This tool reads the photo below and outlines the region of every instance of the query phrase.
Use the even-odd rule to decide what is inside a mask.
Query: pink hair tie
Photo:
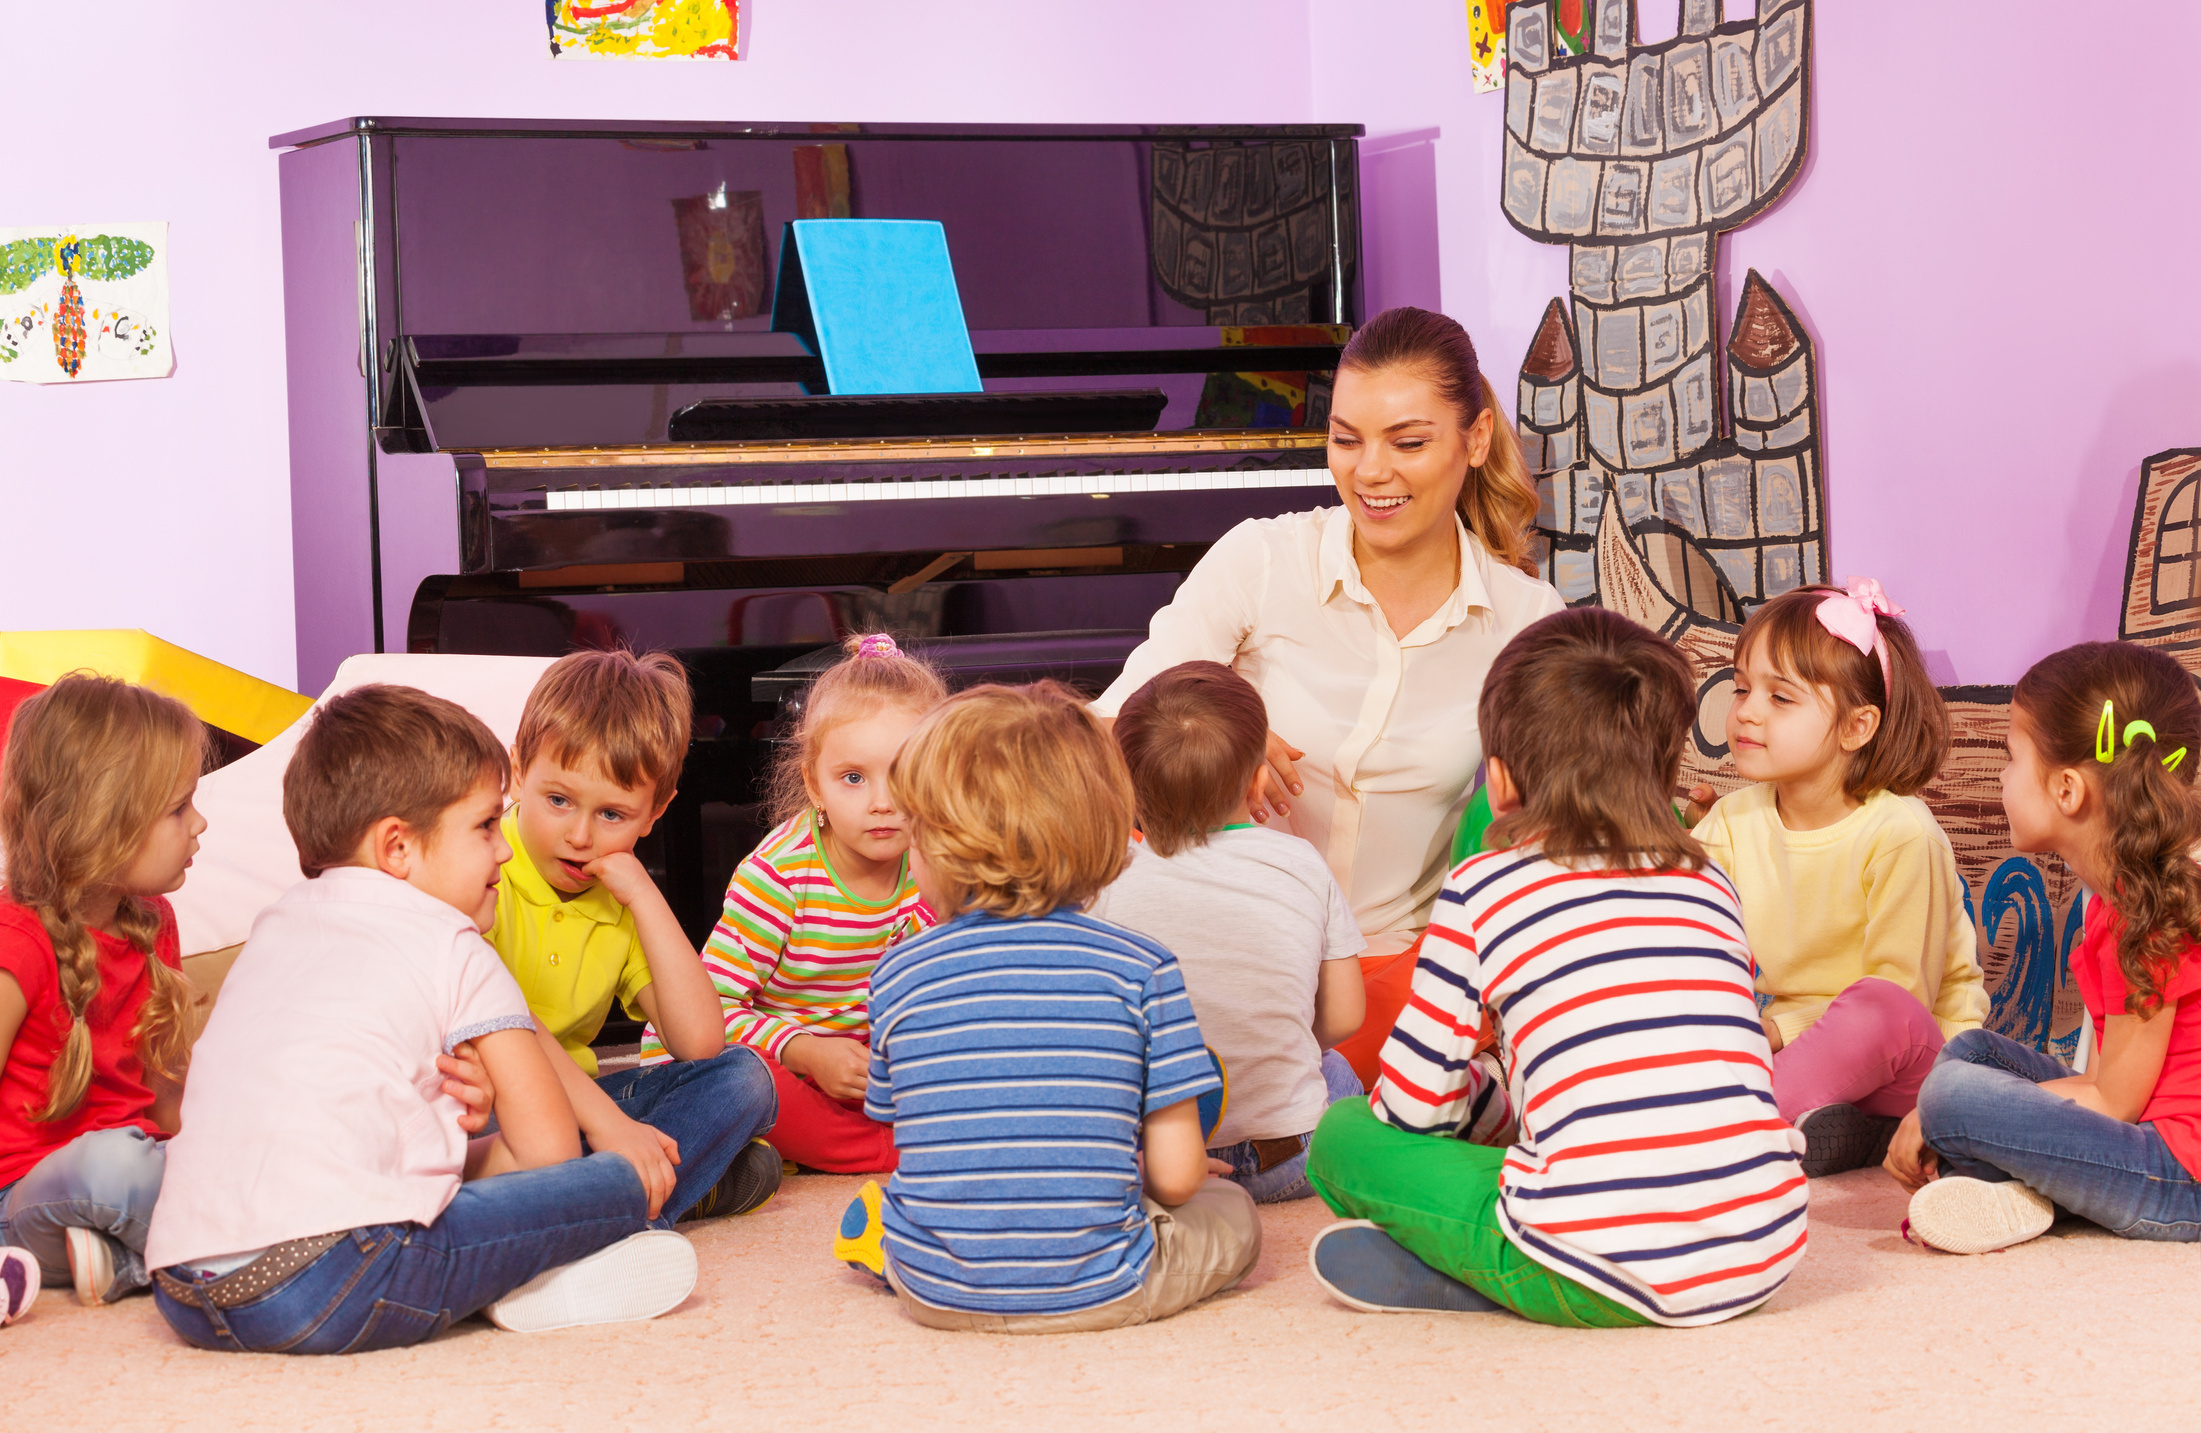
[[[1852,577],[1846,592],[1829,594],[1818,605],[1815,612],[1818,621],[1831,634],[1869,656],[1877,656],[1883,676],[1884,691],[1892,692],[1892,674],[1886,641],[1878,626],[1878,616],[1901,617],[1905,611],[1886,595],[1880,584],[1874,579]]]
[[[855,658],[890,657],[899,655],[899,648],[890,634],[870,634],[861,638],[855,654]]]

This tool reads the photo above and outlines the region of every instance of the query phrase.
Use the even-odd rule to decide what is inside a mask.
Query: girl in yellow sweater
[[[1693,833],[1735,884],[1755,959],[1780,1113],[1806,1135],[1805,1173],[1815,1176],[1878,1162],[1948,1037],[1980,1026],[1988,1010],[1968,907],[1950,843],[1917,792],[1936,776],[1950,744],[1948,716],[1898,608],[1870,578],[1844,589],[1811,585],[1773,599],[1753,613],[1736,640],[1735,693],[1725,731],[1737,772],[1754,783],[1714,804]]]

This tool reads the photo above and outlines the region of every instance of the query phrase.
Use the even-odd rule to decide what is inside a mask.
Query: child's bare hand
[[[1923,1141],[1919,1113],[1915,1109],[1903,1118],[1892,1138],[1883,1165],[1884,1170],[1908,1192],[1914,1192],[1938,1176],[1938,1155]]]
[[[589,1146],[596,1153],[617,1153],[628,1159],[639,1175],[647,1197],[648,1217],[656,1218],[673,1189],[675,1180],[674,1166],[680,1162],[678,1144],[672,1137],[652,1127],[630,1119],[600,1139],[592,1138]]]
[[[1210,1157],[1206,1160],[1210,1176],[1229,1178],[1234,1172],[1234,1167],[1225,1161]],[[1143,1176],[1143,1165],[1141,1171]]]
[[[1709,784],[1699,783],[1690,788],[1686,795],[1685,825],[1692,829],[1703,819],[1717,799],[1717,792]]]
[[[828,1097],[838,1100],[862,1099],[868,1090],[869,1048],[863,1042],[849,1038],[806,1034],[797,1036],[782,1050],[781,1064],[795,1074],[809,1078]]]
[[[631,907],[660,893],[639,860],[629,850],[600,857],[584,866],[583,873],[595,880],[611,895],[622,904]]]
[[[1785,1047],[1785,1039],[1777,1024],[1768,1017],[1761,1016],[1761,1024],[1765,1033],[1772,1053],[1777,1053]]]
[[[459,1127],[469,1135],[479,1134],[486,1128],[494,1107],[495,1093],[489,1074],[472,1041],[465,1041],[456,1046],[452,1054],[437,1057],[438,1071],[444,1075],[443,1092],[458,1100],[463,1108],[458,1120]]]
[[[1288,817],[1291,809],[1289,798],[1301,795],[1303,788],[1294,763],[1306,755],[1272,731],[1267,736],[1265,763],[1257,772],[1249,811],[1256,822],[1267,822],[1272,808],[1277,817]]]

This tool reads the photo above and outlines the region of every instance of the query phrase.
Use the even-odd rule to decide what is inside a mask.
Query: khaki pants
[[[1172,1316],[1212,1295],[1236,1286],[1257,1263],[1261,1246],[1261,1225],[1251,1195],[1234,1183],[1212,1177],[1187,1203],[1174,1208],[1141,1199],[1152,1225],[1155,1249],[1143,1286],[1131,1294],[1095,1308],[1060,1314],[999,1314],[942,1309],[919,1301],[901,1284],[889,1259],[886,1273],[907,1315],[922,1326],[943,1330],[1019,1334],[1082,1332],[1133,1326]]]

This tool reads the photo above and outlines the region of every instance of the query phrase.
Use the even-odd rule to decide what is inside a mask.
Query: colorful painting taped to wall
[[[765,292],[765,251],[761,191],[728,192],[723,184],[710,194],[672,199],[683,276],[692,320],[725,321],[753,317],[762,312]]]
[[[1471,71],[1474,90],[1479,93],[1495,92],[1505,88],[1506,46],[1504,27],[1504,0],[1468,0]]]
[[[174,366],[167,333],[166,223],[97,224],[80,228],[0,228],[0,379],[34,383],[65,383],[168,376]]]
[[[739,0],[545,0],[551,54],[555,58],[637,59],[738,59]]]

